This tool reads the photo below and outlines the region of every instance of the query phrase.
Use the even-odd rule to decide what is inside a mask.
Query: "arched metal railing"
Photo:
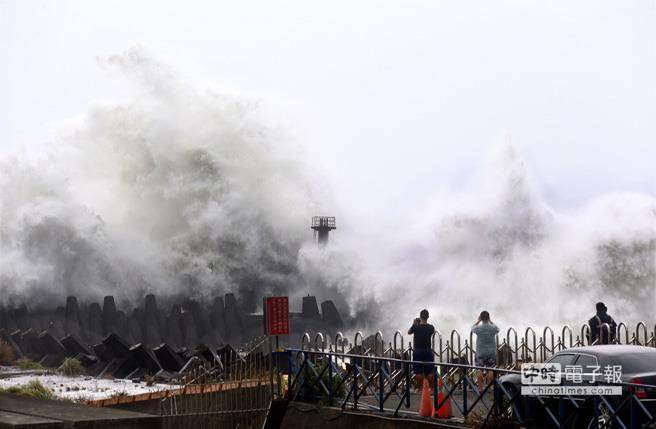
[[[591,330],[590,325],[586,323],[586,324],[582,325],[581,330],[581,336],[579,341],[577,341],[577,345],[583,346],[586,345],[586,340],[587,338],[587,344],[591,346],[590,340],[591,342]]]
[[[636,336],[636,345],[647,345],[648,341],[648,333],[646,325],[643,321],[641,321],[637,324],[635,336]],[[644,334],[643,338],[643,342],[640,342],[639,338],[640,336],[640,329],[641,327]]]
[[[358,346],[358,345],[362,346],[363,336],[362,332],[361,331],[357,331],[354,337],[353,346],[355,348],[359,347]],[[358,338],[360,339],[360,343],[358,343]]]
[[[529,361],[537,362],[537,339],[535,331],[531,327],[527,327],[525,331],[523,346],[522,357],[524,361]],[[529,344],[529,334],[531,334],[532,348]]]
[[[305,346],[309,348],[310,340],[310,334],[306,332],[307,333],[304,333],[300,341],[301,349],[304,350],[305,350]]]
[[[441,332],[436,328],[434,332],[431,337],[431,346],[433,353],[434,357],[436,357],[439,362],[443,362],[443,356],[444,352],[443,345],[443,341]],[[437,336],[438,342],[438,351],[435,350],[436,341],[435,340]]]
[[[629,331],[627,326],[624,322],[620,322],[617,326],[616,330],[617,332],[616,341],[618,344],[629,344],[630,342],[629,335]],[[625,335],[625,338],[624,343],[622,343],[621,339],[621,335],[623,331]]]
[[[507,331],[506,339],[508,348],[510,355],[510,363],[514,366],[516,365],[518,358],[519,349],[520,343],[518,339],[518,333],[514,328],[510,327]],[[514,342],[514,348],[511,344],[511,333],[513,334]]]
[[[543,335],[541,340],[540,357],[541,361],[545,361],[549,356],[555,353],[555,336],[554,332],[552,328],[548,326],[546,326],[543,331]],[[547,343],[547,333],[551,334],[550,335],[550,347]]]
[[[373,349],[375,357],[376,356],[380,356],[384,354],[384,348],[383,335],[381,331],[377,331],[374,336],[374,344]]]
[[[570,326],[566,325],[562,327],[561,336],[561,347],[558,349],[561,350],[566,348],[570,348],[573,347],[574,342],[573,341],[573,332]],[[566,338],[569,338],[569,347],[567,346],[566,342]]]
[[[613,342],[612,338],[615,338],[615,333],[609,323],[602,323],[599,327],[599,333],[597,337],[597,343],[608,343]]]
[[[392,348],[394,356],[398,356],[399,352],[399,350],[402,354],[404,351],[404,338],[402,333],[398,330],[394,333],[393,340],[393,348]],[[397,342],[400,338],[400,349],[398,347],[399,343]]]
[[[343,332],[339,331],[335,334],[335,349],[337,352],[337,347],[341,347],[341,352],[343,353],[345,349],[344,342],[345,344]]]
[[[505,336],[498,336],[495,340],[497,348],[498,367],[517,368],[519,363],[528,361],[542,362],[548,359],[558,351],[575,347],[590,345],[591,333],[590,326],[586,323],[581,326],[579,335],[574,340],[574,331],[568,324],[562,327],[560,336],[556,336],[556,330],[549,326],[542,327],[542,336],[538,336],[534,327],[526,327],[522,336],[513,326],[506,329]],[[337,332],[334,337],[334,344],[329,344],[329,339],[324,332],[315,332],[313,337],[308,333],[304,333],[300,340],[300,350],[324,351],[328,349],[365,356],[398,358],[403,357],[412,358],[412,342],[406,343],[405,335],[400,331],[395,332],[391,341],[386,345],[383,333],[379,330],[366,339],[362,331],[357,331],[354,335],[352,344],[347,348],[348,342],[342,332]],[[455,329],[450,332],[449,340],[445,341],[440,330],[436,329],[431,338],[431,345],[435,362],[473,364],[476,360],[476,342],[472,332],[463,343],[461,332]],[[655,331],[649,333],[646,323],[641,321],[632,329],[625,322],[620,322],[615,329],[607,324],[602,324],[599,330],[599,335],[591,344],[598,344],[607,338],[609,343],[628,344],[651,347],[656,347]],[[393,373],[397,368],[389,368]]]
[[[455,362],[460,359],[461,345],[461,339],[460,335],[458,331],[454,329],[451,333],[450,338],[450,343],[451,347],[449,356],[448,357],[448,362]],[[457,348],[454,349],[455,342],[454,339],[454,334],[457,341]]]
[[[328,344],[328,337],[322,332],[315,332],[313,342],[310,333],[304,333],[300,340],[300,351],[315,352],[306,356],[314,365],[326,369],[329,378],[341,368],[352,368],[351,381],[360,388],[373,392],[377,389],[388,389],[394,385],[403,387],[412,381],[406,377],[408,369],[399,360],[412,359],[412,343],[405,344],[405,337],[401,331],[395,331],[392,341],[386,350],[382,332],[378,331],[366,338],[360,330],[354,334],[353,344],[349,344],[342,332],[337,332],[334,337],[334,345]],[[507,328],[504,338],[500,341],[499,336],[495,339],[497,347],[497,369],[518,370],[524,361],[543,362],[559,351],[590,344],[590,328],[588,324],[583,324],[580,330],[581,336],[574,339],[574,331],[568,324],[562,327],[560,336],[556,338],[555,331],[551,326],[542,327],[542,336],[538,338],[534,327],[526,327],[522,337],[514,327]],[[442,377],[458,377],[464,370],[467,376],[474,376],[474,370],[464,369],[463,365],[473,365],[476,356],[475,341],[471,332],[463,347],[460,331],[452,330],[449,336],[450,340],[445,342],[440,331],[437,328],[431,338],[431,345],[435,362],[448,365],[437,370]],[[639,322],[632,331],[627,324],[619,323],[614,333],[608,324],[600,329],[600,335],[607,331],[616,343],[656,347],[653,331],[650,337],[645,322]],[[388,363],[381,366],[378,359],[388,359]],[[335,360],[329,362],[324,359],[329,355]],[[593,342],[598,343],[602,335]],[[351,357],[347,356],[362,356],[362,358]],[[368,346],[371,340],[374,346]]]
[[[513,426],[525,426],[534,422],[538,416],[539,421],[554,427],[589,427],[617,422],[620,427],[636,429],[654,421],[653,410],[648,410],[649,398],[656,390],[656,386],[631,382],[606,382],[597,380],[594,385],[620,387],[622,398],[606,397],[604,392],[609,389],[601,389],[583,402],[577,398],[565,394],[557,402],[551,397],[538,394],[537,400],[529,407],[502,375],[520,375],[520,371],[443,362],[426,364],[431,368],[428,377],[433,389],[425,389],[421,396],[424,402],[424,394],[429,394],[438,418],[452,414],[448,409],[450,404],[466,420],[471,413],[476,421],[483,426],[499,418]],[[288,374],[286,381],[285,397],[288,401],[311,403],[313,407],[336,406],[342,409],[359,409],[385,414],[386,420],[399,416],[403,409],[411,416],[417,415],[411,411],[411,401],[417,402],[418,394],[411,399],[411,379],[418,375],[413,370],[415,362],[409,359],[369,356],[329,352],[288,349],[286,353]],[[339,367],[324,364],[333,360],[360,361],[362,364]],[[471,375],[482,371],[491,372],[490,380],[476,382]],[[386,370],[391,367],[403,368],[397,375],[390,375]],[[531,344],[535,334],[529,331],[529,338],[521,338],[522,343]]]
[[[314,343],[314,349],[317,350],[325,351],[326,346],[324,337],[323,333],[319,332],[317,332],[315,336]]]

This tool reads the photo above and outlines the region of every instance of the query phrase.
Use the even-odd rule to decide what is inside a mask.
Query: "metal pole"
[[[332,406],[333,404],[333,370],[332,359],[329,354],[327,357],[328,373],[328,379],[329,401],[329,405]]]
[[[270,367],[269,371],[270,379],[270,392],[272,400],[275,399],[274,392],[274,377],[273,373],[274,369],[274,359],[273,354],[271,337],[269,337],[268,340],[270,356]]]
[[[467,391],[467,383],[468,377],[466,373],[466,371],[464,376],[463,377],[462,381],[463,409],[463,416],[466,417],[467,415],[467,406],[468,402]]]
[[[500,392],[498,384],[497,379],[498,374],[496,369],[492,371],[493,377],[492,384],[493,382],[493,394],[495,411],[497,415],[499,415],[501,410],[500,409]]]
[[[379,370],[379,409],[381,413],[384,411],[383,403],[384,393],[384,386],[383,365],[383,360],[379,358],[378,372]]]
[[[280,369],[278,366],[279,361],[278,356],[280,355],[278,355],[280,348],[279,341],[279,337],[277,334],[275,338],[276,340],[276,349],[275,351],[276,355],[275,363],[276,373],[276,377],[275,381],[277,388],[276,387],[277,396],[278,400],[282,395],[281,396],[280,375]],[[272,371],[273,369],[273,364],[272,366]],[[272,394],[272,398],[273,400],[273,396]]]
[[[292,360],[292,353],[290,350],[288,357],[288,388],[287,393],[289,401],[293,398],[291,390],[292,384],[292,373],[293,369]]]
[[[438,408],[438,388],[439,384],[438,383],[438,379],[439,375],[437,369],[437,367],[434,363],[433,368],[433,399],[435,412],[437,412]]]

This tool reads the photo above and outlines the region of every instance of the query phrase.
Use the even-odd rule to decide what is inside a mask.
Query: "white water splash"
[[[97,105],[62,129],[47,155],[36,162],[14,156],[1,160],[0,289],[3,300],[60,304],[67,293],[94,300],[108,293],[124,299],[139,299],[144,293],[208,295],[234,290],[254,310],[263,294],[288,293],[296,297],[309,293],[335,300],[340,309],[356,318],[356,327],[391,330],[402,328],[425,306],[438,326],[461,329],[483,309],[491,311],[493,319],[503,325],[578,323],[588,318],[596,301],[605,301],[618,320],[652,319],[656,301],[656,202],[652,196],[624,193],[603,195],[575,211],[561,213],[545,205],[536,184],[516,154],[509,150],[495,170],[479,174],[484,178],[467,192],[441,193],[436,204],[442,209],[408,213],[403,224],[414,225],[412,231],[399,228],[376,237],[360,236],[358,241],[338,237],[327,249],[319,250],[309,243],[308,219],[324,209],[318,201],[332,202],[323,184],[315,184],[299,148],[261,114],[257,101],[196,89],[138,48],[102,61],[104,66],[118,70],[135,82],[139,92],[131,102],[115,105]]]

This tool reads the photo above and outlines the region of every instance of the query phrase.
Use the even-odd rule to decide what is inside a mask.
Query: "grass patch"
[[[23,385],[14,386],[4,389],[0,389],[0,393],[8,393],[22,396],[26,396],[41,399],[51,400],[56,399],[55,394],[51,390],[44,386],[40,381],[35,379],[36,380],[31,380],[27,383]]]
[[[154,375],[146,374],[144,376],[144,380],[146,384],[147,387],[153,386],[156,382],[157,381],[155,376]]]
[[[73,403],[81,404],[85,404],[92,400],[93,399],[89,396],[83,395],[78,395],[71,399]]]
[[[114,398],[127,397],[128,395],[127,391],[123,390],[121,391],[115,391],[109,396],[112,398]]]
[[[8,365],[15,360],[16,356],[11,346],[7,343],[1,340],[0,341],[0,365]]]
[[[75,358],[65,358],[61,365],[58,369],[63,375],[70,376],[75,376],[82,375],[86,374],[86,370],[81,364],[79,360]]]
[[[19,369],[24,371],[31,370],[35,370],[44,369],[42,365],[27,358],[22,358],[13,362],[13,365],[18,367]]]
[[[78,404],[85,404],[89,402],[89,401],[93,399],[89,396],[81,394],[73,397],[61,397],[56,399],[66,402]]]

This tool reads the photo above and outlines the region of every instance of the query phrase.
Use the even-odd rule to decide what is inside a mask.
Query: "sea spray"
[[[415,221],[427,226],[423,234],[433,245],[415,249],[414,260],[396,266],[388,272],[388,292],[378,292],[383,308],[394,309],[393,323],[381,322],[390,331],[406,326],[421,308],[431,308],[434,322],[447,336],[452,328],[468,334],[470,325],[483,309],[490,311],[494,321],[505,327],[513,326],[518,328],[571,325],[578,328],[594,314],[594,303],[604,301],[616,319],[634,324],[641,320],[653,324],[656,305],[656,199],[648,195],[627,192],[609,193],[593,199],[580,207],[561,212],[549,207],[541,197],[538,182],[512,147],[505,147],[496,164],[485,171],[478,171],[479,180],[474,185],[441,197],[437,205],[442,208],[436,212],[417,214]],[[387,238],[388,243],[401,242],[400,232]],[[426,215],[433,221],[424,222]],[[404,257],[399,254],[390,259]]]
[[[67,294],[94,301],[109,293],[127,301],[141,299],[145,293],[204,297],[234,291],[249,310],[256,310],[264,294],[288,294],[296,300],[307,293],[335,301],[352,329],[381,330],[388,336],[396,329],[404,330],[421,308],[431,309],[431,319],[445,334],[454,327],[465,331],[481,309],[490,310],[493,320],[504,327],[585,322],[598,300],[605,301],[618,321],[652,320],[656,303],[656,202],[653,196],[631,193],[608,193],[574,209],[555,210],[543,200],[539,185],[514,149],[504,150],[497,166],[475,172],[483,180],[445,192],[436,192],[435,211],[409,208],[393,229],[385,216],[371,219],[365,234],[348,217],[349,207],[336,207],[326,184],[316,182],[298,146],[261,114],[257,100],[199,89],[142,50],[136,49],[102,60],[102,65],[134,81],[136,94],[129,102],[96,105],[60,129],[49,151],[36,161],[15,155],[0,160],[0,295],[5,303],[60,306]],[[307,226],[311,215],[328,213],[342,214],[335,236],[325,249],[316,249]]]
[[[60,130],[48,153],[35,162],[15,157],[2,160],[2,263],[1,280],[2,298],[27,298],[32,305],[40,301],[60,303],[68,293],[92,300],[111,293],[122,299],[137,299],[147,292],[201,296],[235,291],[248,309],[255,310],[264,294],[284,294],[301,289],[296,256],[307,237],[307,222],[321,207],[316,201],[330,201],[330,195],[318,197],[296,147],[262,117],[256,101],[197,89],[140,49],[133,49],[122,55],[109,57],[103,64],[117,69],[136,84],[137,94],[130,102],[114,105],[98,105]]]

